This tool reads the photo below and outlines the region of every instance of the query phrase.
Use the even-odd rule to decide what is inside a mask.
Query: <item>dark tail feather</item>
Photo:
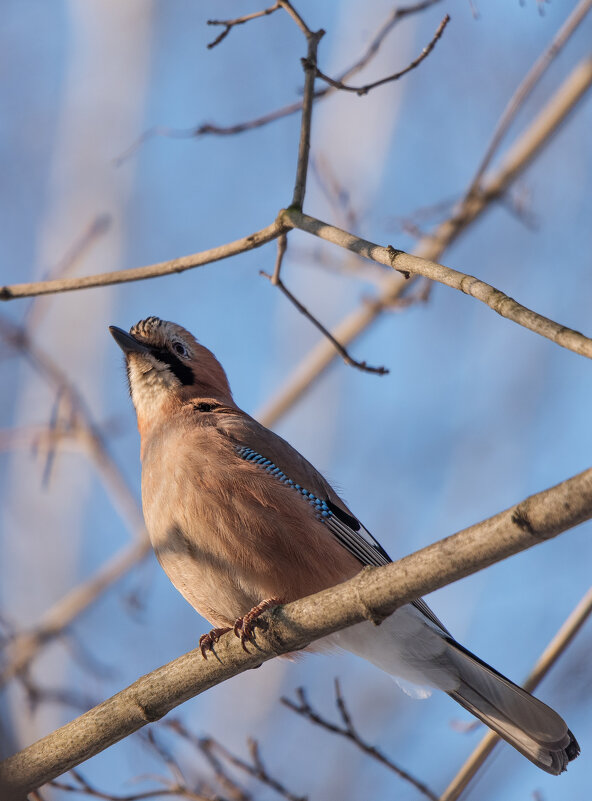
[[[506,678],[451,639],[447,638],[450,658],[458,672],[460,679],[459,687],[448,693],[451,697],[488,726],[531,761],[546,772],[557,775],[566,770],[568,762],[576,758],[580,751],[577,741],[561,717],[552,709]]]

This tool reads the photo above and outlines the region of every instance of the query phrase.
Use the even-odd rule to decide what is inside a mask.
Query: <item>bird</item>
[[[286,441],[254,419],[235,403],[224,368],[213,354],[182,326],[150,315],[127,330],[109,325],[111,334],[124,353],[129,386],[141,440],[142,500],[145,523],[157,558],[175,588],[214,628],[199,640],[204,658],[224,632],[234,630],[246,649],[256,618],[268,607],[310,595],[351,578],[365,566],[381,566],[393,561],[314,466]],[[378,627],[368,620],[328,636],[328,644],[353,652],[398,678],[402,684],[441,689],[541,769],[558,776],[579,753],[579,744],[560,715],[460,645],[422,599],[399,608]]]

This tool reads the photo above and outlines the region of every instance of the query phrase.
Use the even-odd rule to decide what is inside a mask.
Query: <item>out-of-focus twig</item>
[[[41,647],[60,634],[112,584],[124,575],[150,553],[150,545],[144,529],[142,514],[132,493],[106,447],[103,433],[95,422],[81,394],[54,360],[32,340],[26,328],[0,318],[0,335],[5,342],[22,354],[55,390],[68,401],[70,412],[68,423],[64,429],[59,422],[44,433],[39,431],[38,438],[47,440],[48,459],[63,438],[67,437],[82,445],[101,475],[111,499],[130,529],[138,538],[136,543],[117,554],[93,575],[68,592],[48,610],[39,622],[31,629],[14,635],[5,647],[0,675],[0,686],[25,669]],[[23,437],[23,431],[13,434],[16,441]],[[0,440],[5,445],[9,438],[5,434]]]
[[[81,393],[54,359],[32,339],[27,328],[0,317],[0,337],[10,346],[25,357],[54,390],[67,400],[71,412],[70,425],[73,432],[86,447],[102,476],[116,507],[132,531],[138,536],[144,536],[143,520],[135,497],[108,451],[106,447],[103,433],[95,421]]]
[[[522,686],[531,693],[547,674],[567,648],[581,628],[592,614],[592,589],[590,589],[580,601],[565,621],[539,658]],[[501,738],[490,730],[484,737],[441,796],[440,801],[457,801]]]
[[[72,272],[93,245],[108,232],[111,222],[110,215],[102,214],[95,217],[54,268],[43,276],[43,280],[63,278]],[[31,302],[22,319],[22,327],[31,335],[39,324],[45,304],[40,297],[36,297]]]
[[[579,26],[592,7],[592,0],[580,0],[554,38],[549,46],[536,61],[522,81],[509,101],[496,126],[489,144],[469,187],[466,191],[466,196],[470,196],[475,193],[499,146],[512,122],[528,97],[542,77],[549,66]]]
[[[129,572],[131,568],[139,564],[152,550],[148,538],[136,542],[118,553],[97,570],[90,578],[72,589],[53,605],[50,609],[32,629],[16,634],[4,648],[3,662],[0,672],[0,686],[22,671],[30,662],[42,646],[66,630],[78,616],[100,597],[105,590]]]
[[[423,795],[433,801],[439,801],[438,796],[423,782],[415,777],[388,758],[381,750],[362,739],[355,727],[340,688],[339,680],[335,679],[335,687],[336,705],[342,720],[342,725],[333,723],[325,718],[311,706],[303,687],[296,689],[297,702],[284,696],[281,700],[283,704],[312,723],[318,725],[327,731],[344,737],[354,744],[363,752],[389,769],[405,781],[411,784]]]
[[[150,790],[126,794],[115,794],[101,790],[91,784],[79,771],[73,770],[69,774],[75,783],[70,783],[55,780],[51,782],[50,786],[63,791],[85,795],[89,797],[103,799],[107,801],[145,801],[149,799],[169,796],[188,799],[190,801],[223,801],[223,799],[209,797],[193,791],[185,785],[172,783],[167,786]]]

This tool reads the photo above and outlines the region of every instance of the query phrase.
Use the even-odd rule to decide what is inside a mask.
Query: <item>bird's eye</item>
[[[173,342],[173,349],[178,356],[187,357],[188,353],[187,349],[183,343],[179,341]]]

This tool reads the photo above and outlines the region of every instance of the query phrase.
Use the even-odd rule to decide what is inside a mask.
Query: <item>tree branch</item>
[[[383,247],[304,214],[296,209],[290,208],[279,215],[286,224],[307,232],[385,266],[391,266],[406,277],[410,275],[420,275],[460,291],[483,302],[499,314],[573,352],[592,359],[592,339],[547,318],[523,306],[499,290],[475,277],[423,258],[389,247]]]
[[[301,649],[313,641],[365,619],[379,621],[404,604],[521,551],[547,540],[592,517],[592,468],[552,488],[532,496],[491,518],[384,567],[364,569],[352,579],[332,588],[265,613],[256,624],[256,639],[249,654],[243,650],[239,641],[232,633],[222,636],[212,658],[203,661],[198,648],[141,678],[113,697],[29,747],[0,763],[0,785],[4,801],[21,801],[25,793],[54,778],[149,723],[159,719],[179,704],[239,673],[259,665],[277,655]]]
[[[335,683],[336,704],[342,720],[342,725],[333,723],[325,718],[311,706],[303,688],[299,687],[296,691],[298,702],[286,697],[280,698],[283,704],[312,723],[321,727],[330,732],[344,737],[354,744],[364,753],[389,769],[405,781],[411,784],[421,793],[432,801],[439,801],[438,796],[424,783],[392,761],[379,749],[364,741],[355,728],[340,687],[339,682],[336,678]]]
[[[492,202],[502,196],[554,134],[592,85],[592,58],[588,57],[580,62],[548,102],[542,111],[515,143],[506,156],[500,168],[487,179],[482,192],[465,200],[454,214],[421,240],[413,251],[416,256],[435,261],[460,235],[488,209]],[[256,414],[257,418],[269,427],[309,389],[333,361],[336,352],[329,343],[322,341],[315,346],[290,377],[281,391]],[[359,307],[348,314],[332,331],[333,336],[346,348],[378,319],[383,311],[391,306],[404,290],[405,282],[398,276],[386,275],[380,294],[370,302],[365,300]]]
[[[554,37],[550,45],[536,61],[522,81],[509,101],[496,126],[490,142],[469,187],[466,192],[466,196],[471,196],[477,191],[482,177],[489,166],[496,151],[520,109],[554,59],[578,27],[592,7],[592,0],[580,0],[564,24]]]
[[[232,28],[239,25],[244,24],[254,19],[270,15],[281,8],[281,3],[277,2],[272,6],[267,8],[232,20],[208,20],[206,24],[213,26],[224,26],[224,30],[211,42],[207,46],[208,49],[212,49],[224,40]]]
[[[307,57],[302,62],[305,78],[302,106],[301,124],[295,184],[292,201],[293,205],[301,209],[304,201],[309,160],[310,141],[312,118],[312,109],[315,95],[314,88],[317,66],[317,51],[319,43],[325,32],[321,29],[315,32],[311,31],[287,0],[279,0],[280,4],[296,22],[306,37],[308,45]]]
[[[0,300],[9,301],[17,298],[57,293],[142,280],[178,273],[239,254],[262,246],[278,237],[285,229],[277,219],[270,225],[245,237],[211,249],[194,254],[147,266],[80,277],[18,284],[0,287]]]
[[[260,269],[260,274],[265,277],[285,295],[300,313],[304,316],[330,341],[345,363],[362,371],[382,375],[389,372],[385,367],[381,366],[376,367],[369,365],[364,361],[359,361],[353,358],[343,346],[335,339],[331,333],[298,299],[286,286],[280,276],[282,262],[287,248],[287,234],[282,234],[278,239],[278,246],[274,273],[271,275]]]
[[[346,84],[341,80],[332,78],[323,73],[316,67],[316,76],[327,83],[334,88],[343,91],[353,92],[360,96],[366,95],[373,89],[388,83],[398,80],[420,65],[425,58],[430,54],[441,37],[446,27],[450,20],[450,16],[447,13],[440,23],[431,40],[423,49],[418,57],[416,58],[403,69],[391,75],[373,82],[357,87],[351,86]]]
[[[17,634],[4,649],[4,658],[0,675],[0,687],[25,669],[41,647],[67,629],[77,617],[96,601],[105,590],[125,575],[152,552],[150,542],[147,537],[123,549],[104,564],[88,579],[77,585],[56,602],[33,628]]]
[[[175,129],[168,126],[156,126],[146,131],[122,153],[115,160],[116,167],[120,165],[151,137],[160,136],[175,138],[194,138],[207,135],[229,136],[256,129],[301,111],[303,104],[301,99],[260,116],[237,124],[224,126],[213,123],[207,123],[187,129]],[[393,10],[374,36],[361,57],[340,75],[339,80],[343,81],[362,70],[377,53],[384,40],[397,23],[406,17],[423,11],[442,0],[424,0],[409,6],[398,7]],[[315,100],[322,99],[338,90],[329,85],[313,93]]]

